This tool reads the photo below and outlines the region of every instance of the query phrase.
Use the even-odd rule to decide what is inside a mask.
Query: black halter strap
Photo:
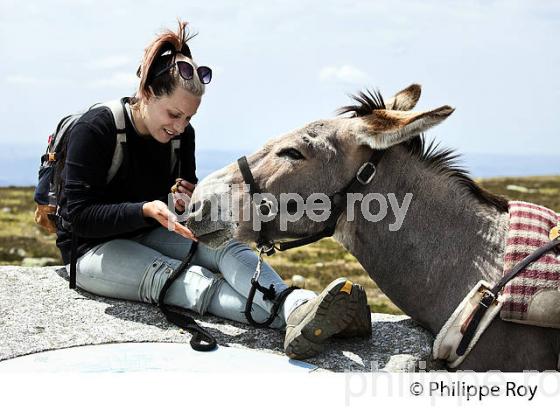
[[[364,162],[358,170],[354,178],[340,191],[329,196],[332,205],[330,215],[326,222],[326,227],[320,232],[298,239],[276,243],[265,235],[266,227],[271,224],[273,220],[263,222],[256,242],[258,247],[265,247],[267,255],[272,255],[276,250],[283,251],[315,242],[323,238],[332,236],[334,234],[339,217],[344,212],[346,203],[345,199],[347,194],[359,191],[362,186],[369,184],[375,175],[376,171],[385,151],[383,150],[374,150],[368,161]],[[245,183],[249,185],[250,193],[251,197],[262,192],[256,183],[245,156],[237,160],[239,168],[243,177]]]
[[[252,173],[248,164],[246,156],[243,156],[237,160],[237,161],[245,183],[249,185],[250,191],[251,196],[257,193],[262,193],[255,181]]]

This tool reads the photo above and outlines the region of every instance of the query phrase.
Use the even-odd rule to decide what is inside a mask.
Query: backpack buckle
[[[54,153],[48,153],[48,161],[51,162],[55,162],[56,160],[56,153],[52,152]]]

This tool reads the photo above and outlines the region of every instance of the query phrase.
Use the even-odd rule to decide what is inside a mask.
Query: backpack
[[[58,204],[63,187],[62,174],[65,160],[68,138],[73,127],[84,113],[78,113],[64,117],[58,124],[54,133],[49,136],[46,152],[41,157],[41,163],[38,173],[38,181],[34,195],[34,200],[36,204],[35,217],[35,222],[50,233],[56,233],[57,227],[57,221],[60,217]],[[117,131],[116,136],[117,142],[110,167],[106,179],[107,184],[115,177],[123,161],[126,145],[125,120],[125,110],[131,117],[130,108],[123,100],[115,100],[96,104],[90,107],[88,111],[94,108],[105,107],[111,111]],[[180,139],[171,139],[171,172],[174,169],[179,159]]]

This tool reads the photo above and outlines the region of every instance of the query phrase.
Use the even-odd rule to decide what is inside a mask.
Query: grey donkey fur
[[[440,150],[432,145],[426,147],[421,133],[444,120],[454,111],[448,106],[425,112],[411,112],[420,96],[420,86],[412,85],[385,102],[378,93],[361,93],[354,98],[359,104],[341,109],[342,116],[327,120],[313,122],[270,141],[247,159],[257,183],[263,190],[278,197],[282,193],[298,193],[304,198],[313,193],[331,194],[341,189],[353,178],[361,164],[369,158],[373,149],[386,149],[372,182],[362,188],[361,193],[394,194],[397,201],[403,201],[407,192],[413,195],[401,228],[393,232],[389,226],[396,221],[389,216],[375,223],[366,220],[357,202],[354,206],[355,220],[349,221],[346,211],[339,219],[334,237],[356,257],[383,292],[403,311],[435,335],[470,289],[482,278],[494,283],[502,274],[505,236],[508,228],[507,201],[481,189],[460,169],[454,165],[452,152]],[[512,371],[557,369],[560,349],[560,331],[505,322],[496,318],[459,369]],[[192,198],[192,211],[187,220],[187,226],[204,242],[216,246],[233,237],[249,243],[257,238],[249,218],[242,212],[238,221],[224,220],[210,220],[210,198],[219,186],[228,188],[244,182],[235,163],[212,174],[199,184]],[[325,225],[304,216],[281,231],[278,222],[266,234],[274,240],[300,237],[320,231]],[[241,200],[230,192],[234,202]]]

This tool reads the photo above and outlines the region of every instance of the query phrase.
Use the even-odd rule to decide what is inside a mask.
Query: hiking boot
[[[363,338],[369,338],[372,334],[372,326],[371,311],[368,304],[366,291],[360,284],[352,284],[352,291],[350,295],[355,301],[357,305],[357,309],[349,325],[339,333],[334,336],[337,338],[350,338],[354,337]]]
[[[293,310],[286,320],[286,333],[284,343],[284,352],[292,359],[305,359],[319,354],[324,349],[324,342],[332,336],[340,332],[350,324],[357,309],[357,300],[351,296],[353,289],[352,282],[344,278],[339,278],[327,286],[320,295],[304,303]]]

